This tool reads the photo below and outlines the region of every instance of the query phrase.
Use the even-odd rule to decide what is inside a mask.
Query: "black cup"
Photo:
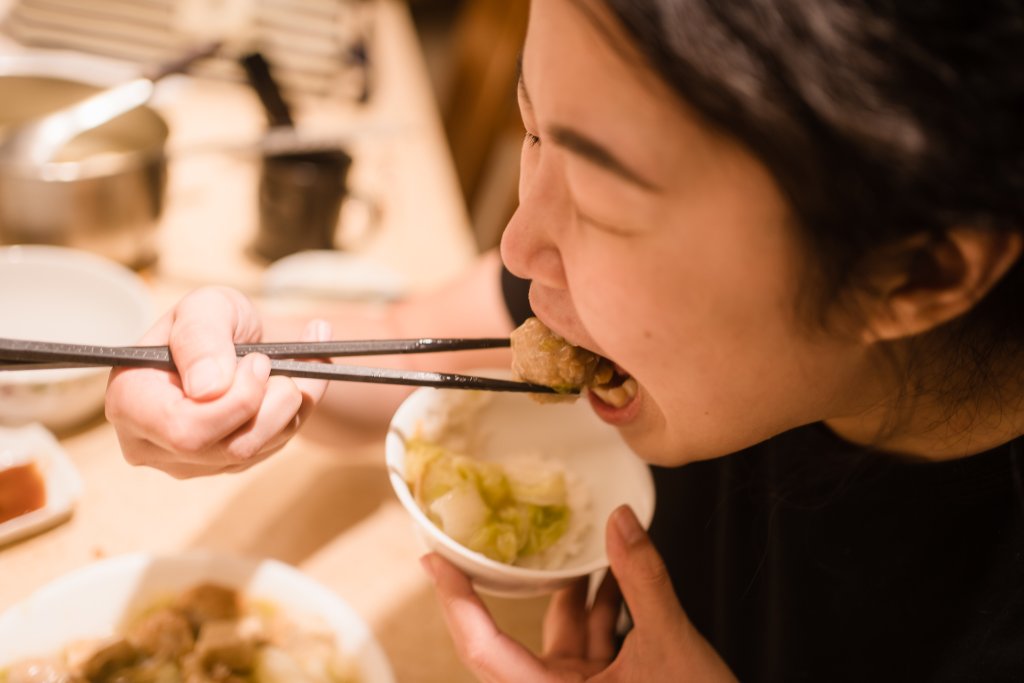
[[[263,159],[259,187],[259,224],[253,248],[256,253],[269,260],[275,260],[299,251],[315,249],[333,249],[342,204],[347,194],[347,177],[352,164],[352,157],[343,150],[336,149],[323,151],[267,155]]]

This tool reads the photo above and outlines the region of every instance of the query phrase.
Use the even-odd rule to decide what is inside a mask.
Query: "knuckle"
[[[236,308],[246,307],[250,305],[250,301],[246,296],[236,289],[221,285],[212,285],[207,287],[203,290],[207,296],[222,298]]]
[[[165,440],[172,451],[179,454],[192,455],[199,454],[209,449],[211,444],[203,432],[190,422],[174,416],[168,416],[165,422]]]
[[[193,469],[180,468],[171,466],[167,466],[158,468],[176,480],[182,481],[194,478],[201,475],[201,472]]]
[[[226,319],[230,327],[236,332],[240,339],[251,340],[259,337],[261,333],[261,328],[258,317],[250,314],[255,308],[249,298],[238,290],[226,286],[214,285],[201,288],[191,293],[183,302],[190,309],[194,304],[198,310],[209,310],[214,307],[229,311],[229,315]]]
[[[286,408],[293,416],[297,415],[303,406],[303,394],[297,385],[291,380],[287,378],[285,392]]]
[[[671,586],[671,580],[664,563],[652,547],[650,549],[634,559],[634,567],[635,575],[640,582],[652,588],[663,589]]]
[[[194,305],[202,306],[217,305],[226,302],[235,306],[238,300],[234,295],[234,290],[224,286],[218,285],[211,285],[198,288],[187,294],[181,301],[180,305],[182,308]]]
[[[249,466],[245,464],[254,458],[260,452],[262,445],[253,438],[243,438],[234,439],[225,449],[226,460],[236,464],[228,467]]]
[[[257,415],[265,399],[265,395],[261,388],[257,387],[250,387],[245,390],[237,392],[238,410],[240,415],[247,419],[251,419]],[[253,381],[255,384],[255,377]]]
[[[145,464],[145,460],[136,450],[129,448],[122,448],[122,455],[125,462],[132,466],[138,467]]]
[[[108,393],[104,405],[104,419],[116,427],[120,423],[124,413],[123,412],[117,400],[116,396]]]
[[[108,380],[108,384],[104,399],[104,418],[116,426],[123,422],[127,422],[131,415],[130,408],[138,403],[128,400],[132,393],[125,386],[127,379],[123,371],[113,370]]]
[[[463,643],[461,650],[463,661],[466,666],[474,671],[485,670],[489,668],[490,659],[489,654],[491,649],[480,637],[474,637]]]
[[[301,391],[292,379],[284,376],[272,376],[269,381],[269,389],[274,392],[282,409],[291,409],[293,412],[299,408],[303,399]]]
[[[168,344],[175,353],[189,352],[196,352],[198,346],[209,338],[207,327],[202,321],[188,318],[182,318],[170,329]]]

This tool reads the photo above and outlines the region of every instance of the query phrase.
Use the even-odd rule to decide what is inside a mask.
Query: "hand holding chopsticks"
[[[438,372],[403,370],[352,365],[342,365],[294,360],[379,355],[426,353],[509,347],[508,338],[452,339],[368,340],[235,344],[236,354],[241,358],[250,353],[261,353],[271,358],[271,374],[305,378],[478,390],[541,393],[555,393],[550,387],[500,379]],[[0,370],[24,370],[95,366],[124,367],[141,367],[174,370],[175,366],[168,346],[102,346],[0,338]]]
[[[456,351],[418,359],[416,363],[388,363],[384,365],[429,369],[428,357],[437,369],[458,372],[462,368],[508,362],[487,351],[468,352],[475,359],[491,356],[491,361],[480,362],[455,350],[506,347],[508,339],[474,340],[506,333],[507,321],[502,316],[489,317],[477,313],[476,304],[448,294],[427,296],[387,310],[344,311],[333,320],[351,335],[383,341],[334,342],[328,319],[310,319],[300,332],[290,317],[275,319],[272,325],[306,344],[240,346],[260,339],[264,325],[256,305],[239,291],[210,285],[190,292],[155,322],[140,343],[170,346],[170,354],[161,346],[103,348],[47,347],[0,342],[0,362],[75,363],[171,367],[171,373],[117,369],[111,373],[106,392],[105,416],[115,430],[126,462],[156,468],[180,478],[244,470],[282,450],[321,404],[329,420],[364,427],[376,426],[396,409],[407,393],[399,384],[493,390],[546,392],[550,389],[514,382],[433,372],[337,365],[322,360],[341,356]],[[432,329],[453,331],[446,336],[471,339],[439,340],[392,340],[428,323]],[[497,288],[497,259],[487,268],[474,269],[482,281],[473,293],[488,293],[484,278]],[[377,383],[357,391],[336,389],[350,389],[325,379]],[[75,353],[72,357],[42,353]],[[100,355],[89,360],[86,352]]]

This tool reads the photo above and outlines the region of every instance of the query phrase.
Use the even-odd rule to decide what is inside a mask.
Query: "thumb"
[[[221,287],[208,287],[194,291],[181,300],[173,312],[168,342],[175,364],[181,377],[186,395],[195,400],[209,400],[220,396],[232,385],[238,361],[234,347],[235,342],[257,340],[260,335],[260,322],[252,304],[240,293]]]
[[[736,682],[735,677],[707,640],[703,638],[687,617],[676,595],[664,562],[630,508],[623,506],[615,510],[610,517],[607,529],[607,544],[611,567],[634,622],[633,630],[627,638],[623,651],[629,650],[634,659],[658,662],[661,680]]]
[[[623,505],[613,511],[609,519],[606,532],[606,541],[612,571],[618,583],[625,601],[630,610],[636,629],[655,629],[663,633],[688,625],[688,621],[676,597],[670,577],[662,559],[630,507]]]

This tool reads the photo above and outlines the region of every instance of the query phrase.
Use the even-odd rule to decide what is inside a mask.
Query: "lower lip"
[[[602,421],[615,426],[619,426],[624,425],[634,420],[639,412],[641,402],[639,393],[626,405],[620,408],[614,407],[604,402],[593,393],[588,391],[587,396],[593,410]]]

